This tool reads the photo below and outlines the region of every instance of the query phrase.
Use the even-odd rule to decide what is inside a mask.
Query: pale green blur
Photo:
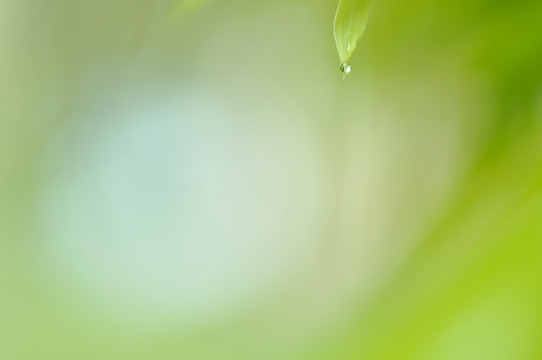
[[[542,3],[538,1],[375,1],[368,27],[351,63],[355,70],[344,82],[338,69],[332,28],[336,1],[186,1],[100,0],[83,2],[63,0],[0,0],[0,360],[68,359],[299,360],[402,359],[425,360],[528,360],[542,357],[542,109]]]

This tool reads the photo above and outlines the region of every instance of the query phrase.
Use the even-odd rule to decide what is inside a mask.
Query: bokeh
[[[0,0],[0,360],[69,359],[297,360],[404,359],[427,360],[532,360],[542,358],[542,4],[539,0],[376,1],[365,34],[353,57],[351,74],[343,82],[331,28],[337,1],[291,0],[260,1],[248,0],[93,0]]]

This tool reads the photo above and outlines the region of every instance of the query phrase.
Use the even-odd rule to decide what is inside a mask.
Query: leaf
[[[350,64],[351,58],[356,48],[358,42],[364,33],[368,20],[372,5],[372,0],[339,0],[339,2],[335,16],[334,23],[334,33],[337,49],[341,64],[340,68],[344,75],[350,73],[351,68]]]
[[[164,20],[164,24],[170,17],[175,16],[185,19],[202,7],[207,4],[211,0],[174,0],[170,6],[165,19]]]

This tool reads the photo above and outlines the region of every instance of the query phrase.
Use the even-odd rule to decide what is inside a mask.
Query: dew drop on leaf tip
[[[346,76],[346,75],[350,74],[351,70],[351,66],[350,64],[346,62],[342,62],[340,65],[340,70],[343,74],[343,80]]]

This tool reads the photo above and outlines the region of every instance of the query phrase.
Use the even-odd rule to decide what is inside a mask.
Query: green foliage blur
[[[542,358],[542,4],[539,0],[375,1],[368,27],[352,58],[352,73],[343,82],[332,34],[336,1],[284,0],[189,1],[101,0],[89,1],[47,0],[0,0],[0,360],[115,359],[258,360],[262,359],[369,360],[532,360]]]

